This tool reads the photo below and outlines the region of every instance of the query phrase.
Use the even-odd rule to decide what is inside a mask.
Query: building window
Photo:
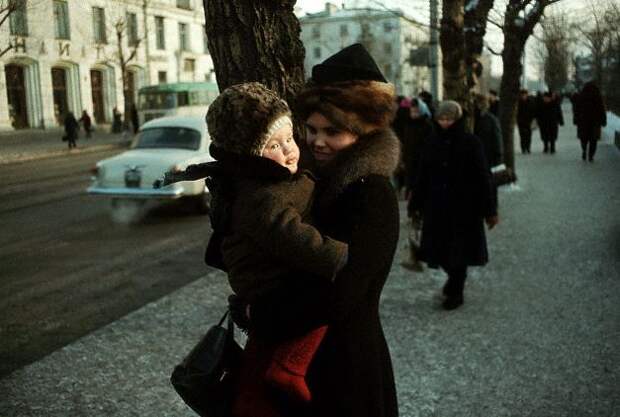
[[[321,48],[319,47],[315,47],[313,51],[314,55],[314,59],[315,57],[316,59],[321,58]]]
[[[345,24],[341,25],[340,26],[340,35],[341,37],[345,37],[348,36],[349,32],[348,31],[348,26]]]
[[[313,26],[312,31],[312,38],[315,39],[320,39],[321,35],[321,30],[319,26]]]
[[[202,30],[203,28],[203,46],[204,50],[203,50],[205,54],[209,54],[208,38],[207,36],[206,29],[206,25],[203,25]]]
[[[126,19],[127,25],[126,24],[128,43],[129,46],[137,46],[139,42],[138,36],[137,17],[136,13],[127,13]]]
[[[107,38],[105,18],[105,12],[103,8],[93,7],[93,26],[94,38],[96,43],[107,43]]]
[[[188,51],[189,49],[188,38],[188,31],[187,24],[185,23],[179,23],[178,25],[179,37],[179,49],[182,51]]]
[[[390,43],[385,43],[384,46],[384,50],[386,55],[391,55],[392,53],[392,44]]]
[[[191,6],[190,1],[192,0],[177,0],[176,3],[177,3],[177,7],[180,8],[184,9],[191,10]]]
[[[164,17],[159,16],[155,16],[156,39],[156,48],[160,50],[164,50],[165,48],[165,36]]]
[[[163,83],[167,83],[167,72],[165,71],[158,71],[158,83],[163,84]]]
[[[195,70],[195,59],[194,59],[186,58],[188,59],[184,59],[184,65],[183,67],[185,72],[192,72],[192,74]]]
[[[24,36],[28,36],[27,12],[26,7],[26,0],[19,1],[19,0],[15,4],[16,6],[12,13],[9,16],[10,35]]]
[[[53,4],[54,10],[55,35],[57,39],[70,39],[70,25],[67,2],[59,0],[54,0]]]
[[[387,21],[385,22],[383,22],[383,29],[385,33],[387,33],[391,32],[393,27],[391,22]]]

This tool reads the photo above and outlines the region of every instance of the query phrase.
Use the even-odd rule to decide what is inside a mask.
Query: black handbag
[[[241,364],[242,349],[234,339],[234,325],[230,315],[227,310],[219,323],[211,327],[200,341],[174,370],[171,377],[171,382],[174,388],[188,406],[202,417],[230,417],[235,393],[236,382]],[[228,316],[227,326],[222,326]]]

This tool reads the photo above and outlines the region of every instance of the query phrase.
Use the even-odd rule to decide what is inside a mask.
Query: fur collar
[[[322,206],[328,206],[351,184],[369,175],[380,175],[390,178],[398,165],[400,157],[400,142],[391,129],[384,129],[366,136],[362,136],[356,144],[340,152],[330,163],[319,170],[319,180],[322,190],[318,203]]]

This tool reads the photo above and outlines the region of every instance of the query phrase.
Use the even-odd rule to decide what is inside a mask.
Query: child
[[[320,279],[331,280],[347,261],[347,245],[322,235],[312,226],[304,222],[309,215],[314,189],[314,182],[309,172],[298,172],[299,149],[294,140],[290,110],[286,103],[260,83],[252,82],[232,86],[223,91],[210,106],[207,115],[208,128],[212,142],[210,152],[216,160],[217,173],[207,180],[212,194],[212,225],[215,231],[207,251],[207,263],[221,267],[228,272],[229,282],[235,293],[248,299],[251,304],[254,299],[276,289],[287,280],[295,279],[297,274],[311,273]],[[293,341],[289,341],[274,349],[264,376],[269,382],[298,400],[310,401],[310,393],[304,379],[307,368],[326,331],[324,325]],[[237,400],[236,413],[243,416],[243,407],[249,408],[253,400],[243,390],[253,390],[241,382],[240,395],[244,400]],[[261,344],[250,334],[246,351],[246,359],[256,353],[256,346]]]

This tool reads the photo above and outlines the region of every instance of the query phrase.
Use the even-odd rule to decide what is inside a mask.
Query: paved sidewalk
[[[120,147],[127,147],[133,137],[131,133],[121,134],[115,134],[109,133],[109,125],[100,125],[92,134],[92,138],[86,138],[83,129],[79,133],[79,137],[76,148],[69,150],[67,143],[61,140],[65,130],[59,127],[54,127],[46,129],[31,129],[0,132],[0,165],[33,160],[44,158],[88,152],[93,152]]]
[[[406,221],[402,218],[401,245],[382,298],[381,312],[394,363],[401,417],[620,417],[620,218],[620,151],[609,142],[601,143],[594,163],[582,162],[573,127],[562,128],[557,155],[544,155],[536,133],[531,155],[517,155],[519,186],[500,190],[501,224],[488,235],[492,262],[485,268],[471,269],[467,285],[465,306],[449,313],[440,308],[439,292],[445,278],[438,270],[414,274],[399,266],[405,249]],[[0,416],[70,417],[75,416],[193,416],[167,382],[173,367],[223,311],[228,290],[225,275],[213,271],[201,279],[101,329],[0,380]]]

